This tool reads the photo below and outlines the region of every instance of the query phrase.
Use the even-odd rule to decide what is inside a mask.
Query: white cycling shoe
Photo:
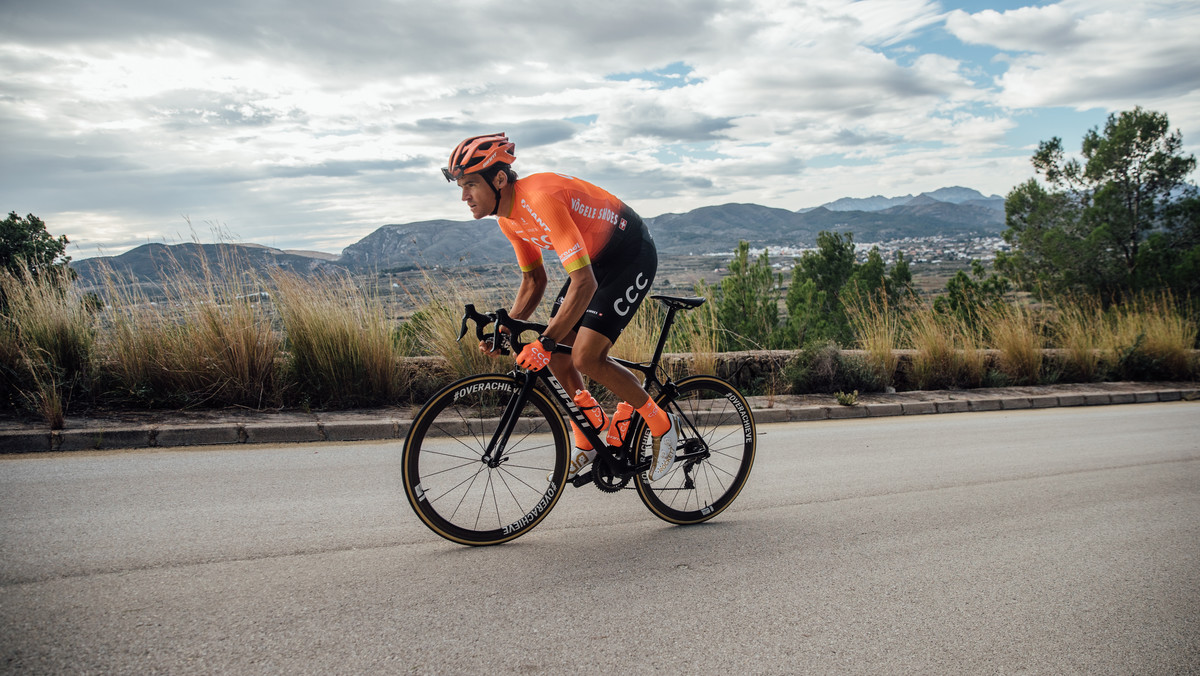
[[[577,447],[573,447],[571,457],[568,464],[568,471],[566,479],[571,480],[581,471],[593,461],[597,454],[596,449],[585,450]],[[552,480],[553,472],[547,475],[547,480]]]
[[[674,463],[676,455],[676,448],[679,438],[679,420],[674,414],[667,414],[671,422],[669,430],[660,437],[652,437],[652,445],[653,459],[649,474],[650,481],[658,481],[669,472]]]

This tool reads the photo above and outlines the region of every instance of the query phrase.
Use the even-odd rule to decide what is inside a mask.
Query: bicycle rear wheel
[[[471,545],[491,545],[509,541],[532,529],[547,515],[561,494],[567,471],[567,436],[564,422],[548,396],[534,388],[519,413],[512,434],[502,441],[499,460],[487,461],[485,455],[501,429],[506,408],[518,397],[523,383],[511,375],[490,374],[470,377],[456,382],[439,391],[417,414],[403,448],[403,481],[409,503],[423,523],[439,535],[455,542]]]
[[[645,471],[637,476],[636,487],[643,502],[656,516],[675,524],[695,524],[711,519],[724,510],[736,498],[749,476],[756,450],[756,434],[752,412],[744,397],[728,382],[712,376],[692,376],[678,382],[674,399],[662,394],[657,400],[660,407],[680,418],[681,433],[676,462],[668,474],[652,483]],[[651,454],[651,435],[643,422],[640,426],[639,449],[643,459]]]

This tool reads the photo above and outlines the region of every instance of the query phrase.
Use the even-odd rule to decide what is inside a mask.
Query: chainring
[[[629,481],[630,476],[620,477],[614,473],[605,461],[601,458],[597,458],[594,464],[592,473],[594,482],[598,489],[604,492],[612,493],[617,492],[625,488]]]

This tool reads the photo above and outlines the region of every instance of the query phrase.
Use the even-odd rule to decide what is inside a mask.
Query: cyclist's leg
[[[632,319],[641,303],[649,293],[657,268],[657,253],[653,242],[643,230],[638,237],[632,239],[619,251],[619,255],[607,256],[592,264],[598,287],[583,317],[573,349],[574,364],[578,369],[600,383],[636,409],[652,430],[654,439],[652,472],[656,478],[669,468],[674,459],[678,433],[672,418],[655,403],[630,371],[609,358],[609,349]]]
[[[592,266],[597,282],[597,288],[582,318],[572,355],[575,367],[636,408],[647,403],[648,395],[632,373],[609,358],[609,350],[632,319],[651,288],[657,268],[657,254],[653,241],[641,230],[639,236],[627,238],[618,251],[608,252]]]
[[[607,336],[585,326],[579,330],[573,346],[573,370],[584,373],[593,380],[600,383],[616,396],[637,408],[645,404],[648,396],[635,375],[626,368],[609,358],[609,352],[613,344]]]
[[[582,376],[573,363],[572,355],[564,353],[554,353],[551,357],[549,368],[551,372],[569,394],[585,388]],[[550,312],[551,319],[556,316],[566,296],[571,284],[569,276],[556,296]],[[579,325],[577,324],[569,335],[560,341],[561,344],[574,347]]]

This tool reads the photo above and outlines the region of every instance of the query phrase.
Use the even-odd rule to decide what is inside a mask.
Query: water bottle
[[[606,439],[606,443],[610,446],[620,446],[623,442],[627,434],[634,408],[629,404],[621,401],[618,405],[613,417],[612,425],[609,430]]]

